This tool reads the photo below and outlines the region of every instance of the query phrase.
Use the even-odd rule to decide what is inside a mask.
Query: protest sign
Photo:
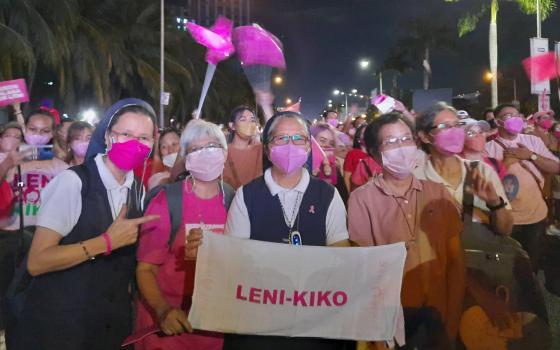
[[[26,85],[24,79],[13,80],[0,82],[0,107],[10,105],[14,103],[21,102],[28,102],[29,98]]]

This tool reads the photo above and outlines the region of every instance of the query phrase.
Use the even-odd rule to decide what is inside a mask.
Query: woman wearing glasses
[[[155,113],[150,105],[139,99],[127,99],[118,102],[109,109],[90,142],[88,156],[83,164],[64,171],[52,180],[42,192],[42,207],[38,217],[37,228],[28,256],[27,268],[33,279],[27,290],[27,295],[13,344],[9,345],[10,349],[109,349],[120,349],[122,341],[131,332],[131,286],[134,274],[135,260],[135,246],[139,225],[159,218],[151,215],[141,218],[143,190],[141,183],[134,178],[132,170],[145,162],[151,150],[155,126]]]
[[[465,281],[463,257],[460,241],[461,222],[452,198],[441,184],[419,179],[412,174],[418,159],[412,124],[399,113],[388,113],[374,120],[365,130],[365,141],[368,153],[383,167],[382,174],[352,192],[349,201],[349,216],[348,220],[350,239],[359,246],[374,246],[405,242],[407,250],[401,295],[401,300],[404,310],[407,349],[448,349],[458,330]]]
[[[221,178],[227,153],[227,143],[224,134],[217,125],[201,120],[192,120],[181,134],[180,145],[182,154],[185,158],[185,168],[191,173],[182,183],[182,221],[177,232],[171,232],[171,223],[166,192],[162,190],[151,200],[146,213],[159,216],[160,220],[143,225],[139,239],[137,277],[139,287],[142,297],[138,307],[136,329],[141,330],[157,324],[166,336],[150,335],[136,345],[136,349],[193,349],[222,350],[223,338],[221,334],[192,332],[187,316],[194,285],[195,262],[185,260],[185,237],[188,232],[206,232],[223,233],[227,214],[223,185]]]
[[[311,176],[305,166],[310,152],[310,136],[306,121],[296,112],[282,112],[270,119],[266,124],[263,135],[264,175],[239,188],[229,211],[225,234],[248,239],[296,245],[331,246],[349,246],[346,224],[346,212],[343,202],[335,188],[323,181]],[[325,339],[293,338],[266,336],[226,335],[223,349],[344,349],[345,342]],[[194,258],[202,237],[198,233],[188,235],[187,254]]]
[[[415,170],[415,175],[420,179],[426,179],[444,185],[456,201],[457,208],[461,209],[463,201],[463,190],[467,168],[474,168],[473,173],[474,206],[473,221],[489,224],[495,233],[507,236],[511,234],[512,226],[511,208],[506,196],[501,182],[496,172],[489,166],[483,162],[472,161],[463,159],[458,156],[463,150],[465,142],[465,123],[460,120],[454,108],[444,103],[438,103],[425,110],[416,120],[417,132],[423,148],[429,155],[424,164]]]

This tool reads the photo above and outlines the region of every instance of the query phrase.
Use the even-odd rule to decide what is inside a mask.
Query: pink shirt
[[[513,221],[515,225],[520,225],[536,223],[546,218],[548,211],[547,206],[541,195],[539,186],[532,175],[517,162],[507,168],[508,174],[516,176],[519,183],[519,189],[516,197],[511,201]],[[520,134],[513,140],[508,140],[500,137],[496,138],[503,143],[506,147],[519,147],[518,144],[522,144],[533,152],[542,157],[557,161],[559,161],[547,148],[541,139],[532,135]],[[489,157],[504,161],[504,149],[494,140],[486,144],[485,151]],[[544,176],[531,161],[522,161],[539,180],[542,189],[544,182]]]
[[[180,307],[185,304],[189,307],[194,285],[195,263],[184,259],[184,250],[186,237],[185,232],[191,229],[201,227],[206,232],[223,233],[227,215],[226,209],[223,204],[223,198],[221,194],[210,199],[199,199],[191,190],[190,182],[187,190],[183,190],[183,223],[176,235],[171,250],[167,246],[171,227],[166,197],[162,191],[152,199],[146,211],[146,215],[156,214],[160,215],[160,219],[143,225],[141,230],[137,255],[138,261],[158,266],[157,282],[160,289],[169,304],[175,307]],[[140,342],[136,343],[136,349],[213,349],[218,350],[222,348],[223,339],[221,334],[205,332],[201,333],[196,332],[191,334],[186,333],[179,336],[163,337],[152,335],[145,338]],[[151,316],[151,309],[145,301],[141,299],[138,303],[136,330],[144,329],[152,325],[157,321]]]

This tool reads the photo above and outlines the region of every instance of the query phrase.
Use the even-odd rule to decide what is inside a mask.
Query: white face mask
[[[162,159],[163,165],[169,168],[172,168],[178,156],[178,154],[177,152],[166,155]]]

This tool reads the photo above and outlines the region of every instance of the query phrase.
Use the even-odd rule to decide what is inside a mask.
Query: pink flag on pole
[[[196,42],[204,46],[208,49],[206,56],[206,61],[211,64],[215,65],[219,62],[226,59],[232,55],[235,51],[232,41],[232,35],[233,23],[228,19],[224,17],[219,17],[213,27],[209,29],[193,23],[187,23],[187,28]]]
[[[537,83],[543,81],[552,79],[558,76],[559,68],[555,53],[553,52],[549,52],[541,55],[531,57],[527,58],[522,62],[528,77],[532,83]]]
[[[311,142],[312,164],[312,172],[320,169],[321,165],[327,157],[325,153],[313,136],[311,138]]]
[[[21,102],[29,102],[29,97],[25,81],[24,79],[18,79],[14,80],[4,81],[0,82],[0,107],[10,105],[14,103]]]

